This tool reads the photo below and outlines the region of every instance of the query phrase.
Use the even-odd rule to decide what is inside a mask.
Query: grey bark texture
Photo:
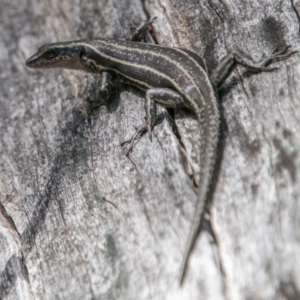
[[[44,43],[96,37],[128,37],[130,29],[151,15],[159,17],[153,26],[158,43],[192,50],[203,57],[210,71],[232,50],[240,50],[256,61],[266,58],[277,48],[281,49],[291,44],[293,50],[300,49],[299,36],[300,1],[286,0],[225,0],[185,1],[175,0],[115,1],[51,0],[0,0],[0,290],[0,299],[251,299],[300,299],[300,134],[300,57],[296,55],[275,64],[279,69],[270,73],[251,74],[240,67],[230,76],[219,92],[224,122],[222,126],[223,146],[221,163],[209,216],[216,240],[204,231],[199,238],[191,256],[184,286],[178,287],[178,274],[192,219],[196,199],[191,170],[197,171],[197,126],[192,114],[183,110],[170,115],[161,108],[161,122],[154,128],[152,143],[145,134],[127,157],[123,152],[122,142],[130,137],[144,121],[144,94],[135,88],[123,86],[113,95],[109,105],[91,110],[89,102],[98,99],[99,76],[68,70],[37,71],[26,68],[24,61]],[[177,135],[172,117],[176,123]]]

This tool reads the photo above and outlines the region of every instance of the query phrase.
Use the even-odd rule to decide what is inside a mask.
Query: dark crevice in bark
[[[65,138],[61,144],[54,160],[53,167],[50,173],[49,179],[43,194],[39,198],[39,200],[35,207],[28,225],[21,235],[22,247],[26,254],[29,252],[34,244],[35,238],[41,226],[44,222],[51,201],[56,199],[57,191],[64,173],[68,166],[70,158],[74,155],[73,151],[76,146],[76,136],[85,139],[87,138],[83,136],[80,137],[88,125],[85,121],[85,117],[80,110],[75,113],[73,124],[68,122],[62,130],[62,134]]]
[[[291,0],[291,5],[297,17],[299,25],[299,29],[298,31],[300,36],[300,13],[298,9],[295,5],[294,0]]]
[[[218,11],[214,6],[212,2],[210,1],[212,0],[208,0],[208,4],[215,13],[220,20],[221,23],[224,21],[222,17]]]
[[[20,236],[18,231],[13,220],[10,216],[6,211],[4,206],[3,206],[1,202],[0,203],[0,213],[5,220],[10,226],[15,232],[16,230],[17,235]]]
[[[29,279],[26,265],[20,248],[19,250],[21,257],[15,255],[11,256],[7,263],[5,268],[0,275],[0,299],[2,299],[9,294],[9,293],[14,286],[16,281],[18,277],[22,277],[29,285]],[[15,225],[14,221],[7,213],[4,206],[0,202],[0,213],[2,217],[5,224],[0,224],[10,232],[11,237],[17,245],[20,245],[20,236],[18,231]],[[15,231],[16,235],[13,234]]]
[[[76,141],[74,141],[78,135],[83,135],[83,133],[88,125],[85,121],[85,116],[78,110],[76,116],[79,118],[74,118],[73,123],[67,123],[65,127],[62,130],[62,135],[66,138],[62,141],[53,164],[53,167],[50,173],[50,178],[43,192],[39,197],[39,199],[28,222],[27,226],[21,235],[22,250],[25,255],[29,253],[34,245],[36,237],[44,222],[48,212],[49,207],[53,201],[58,201],[57,198],[58,189],[65,172],[68,167],[70,157],[72,157],[72,152],[76,146]],[[25,274],[26,268],[21,258],[14,256],[13,255],[9,261],[8,261],[4,270],[0,276],[0,291],[5,295],[9,293],[14,285],[19,274]],[[86,139],[82,136],[81,136],[80,138]],[[0,295],[0,299],[2,299],[1,294]]]
[[[27,268],[23,258],[15,255],[13,255],[8,261],[5,268],[0,275],[0,299],[4,299],[7,295],[8,296],[11,291],[14,287],[18,278],[18,276],[21,280],[25,280],[28,284],[30,284],[29,279]]]
[[[152,17],[146,7],[146,0],[141,0],[141,5],[145,14],[146,14],[147,18],[150,19]]]

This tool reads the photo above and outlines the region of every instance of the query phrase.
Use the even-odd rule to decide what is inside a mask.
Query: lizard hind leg
[[[270,57],[258,63],[256,63],[250,59],[247,58],[242,54],[238,52],[232,52],[223,58],[221,62],[217,68],[211,73],[210,78],[211,82],[218,88],[219,88],[237,66],[240,65],[244,67],[249,71],[254,73],[261,72],[270,72],[274,71],[278,69],[277,67],[268,67],[271,63],[285,59],[298,52],[299,51],[290,51],[291,46],[286,46],[283,50],[279,51],[276,48]]]

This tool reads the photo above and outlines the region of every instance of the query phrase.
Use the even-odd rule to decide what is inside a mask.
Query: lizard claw
[[[136,131],[129,140],[125,141],[121,143],[121,146],[126,146],[124,145],[129,144],[128,148],[121,152],[127,156],[132,150],[135,144],[142,136],[148,130],[146,126],[144,125],[143,125],[136,129]]]

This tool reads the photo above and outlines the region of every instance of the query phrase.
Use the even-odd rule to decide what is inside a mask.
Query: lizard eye
[[[58,49],[52,48],[53,49],[49,49],[47,52],[47,56],[50,58],[53,58],[57,56],[58,54]]]

